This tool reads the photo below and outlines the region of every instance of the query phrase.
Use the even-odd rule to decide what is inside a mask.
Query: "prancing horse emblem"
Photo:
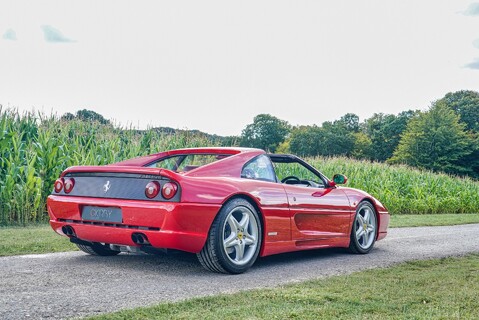
[[[107,181],[105,185],[104,184],[103,189],[105,193],[109,191],[107,190],[109,190],[111,186],[110,181]]]

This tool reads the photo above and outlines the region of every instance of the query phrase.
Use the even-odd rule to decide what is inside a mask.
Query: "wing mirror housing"
[[[348,180],[348,179],[345,175],[339,174],[334,174],[332,182],[333,182],[333,186],[340,184],[346,184]]]

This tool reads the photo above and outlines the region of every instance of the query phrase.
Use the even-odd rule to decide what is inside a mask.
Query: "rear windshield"
[[[222,159],[231,155],[229,154],[187,154],[185,155],[177,155],[161,159],[158,161],[148,166],[149,167],[153,167],[166,169],[177,172],[186,172]]]

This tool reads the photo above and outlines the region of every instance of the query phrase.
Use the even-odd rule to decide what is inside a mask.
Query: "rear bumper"
[[[152,246],[159,248],[176,249],[195,253],[200,251],[204,245],[211,225],[221,205],[215,204],[182,203],[176,202],[155,202],[131,200],[89,198],[51,195],[47,201],[50,223],[54,231],[61,235],[65,235],[62,231],[63,226],[68,225],[73,228],[77,237],[87,241],[121,245],[136,246],[131,238],[131,234],[140,232],[146,235]],[[123,219],[121,223],[110,223],[83,221],[81,217],[81,208],[86,205],[93,206],[121,208]]]

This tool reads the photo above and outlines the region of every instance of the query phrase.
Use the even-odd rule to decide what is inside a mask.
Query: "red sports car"
[[[55,183],[53,192],[48,198],[48,209],[51,227],[58,233],[67,237],[83,251],[95,255],[115,255],[123,251],[153,253],[161,249],[173,249],[196,253],[201,264],[208,270],[225,273],[242,273],[252,266],[257,257],[292,251],[331,247],[344,247],[355,253],[369,253],[376,241],[386,237],[389,218],[386,208],[377,200],[363,191],[336,186],[347,182],[346,176],[336,174],[331,181],[306,162],[294,155],[268,154],[263,150],[243,148],[195,148],[167,151],[106,166],[80,166],[67,168]]]

